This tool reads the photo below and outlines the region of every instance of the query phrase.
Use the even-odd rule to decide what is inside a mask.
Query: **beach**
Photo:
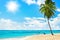
[[[36,35],[31,37],[25,40],[60,40],[60,34],[55,34],[57,35]]]
[[[0,39],[1,40],[60,40],[60,34],[51,35],[49,34],[50,35],[47,34],[45,35],[38,35],[28,36],[21,38],[12,38]]]

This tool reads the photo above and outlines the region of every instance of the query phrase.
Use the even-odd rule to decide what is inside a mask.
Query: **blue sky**
[[[40,4],[44,4],[44,1],[46,0],[0,0],[0,30],[44,30],[42,29],[46,30],[50,30],[49,29],[47,22],[45,17],[44,19],[44,16],[39,12]],[[56,15],[52,18],[50,20],[51,25],[53,30],[59,30],[60,28],[60,22],[59,24],[60,20],[60,17],[59,19],[60,15],[60,4],[59,0],[57,1],[58,0],[53,0],[56,4],[56,9],[57,7],[55,14]],[[52,21],[51,22],[51,20],[52,20]]]

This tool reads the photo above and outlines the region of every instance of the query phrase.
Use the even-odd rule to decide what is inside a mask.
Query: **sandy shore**
[[[56,34],[56,35],[51,36],[53,35],[38,35],[30,36],[22,38],[13,38],[1,39],[0,40],[60,40],[60,34]]]
[[[54,36],[50,35],[36,35],[31,37],[25,40],[60,40],[60,34],[58,35],[52,35]]]

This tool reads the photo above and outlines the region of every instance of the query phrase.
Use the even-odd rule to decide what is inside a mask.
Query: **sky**
[[[45,3],[45,0],[0,0],[0,30],[49,30],[49,25],[48,27],[47,19],[43,17],[45,16],[42,14],[41,13],[39,10],[40,9],[40,5]],[[60,4],[59,0],[57,1],[58,0],[53,0],[56,4],[56,8],[57,8],[54,16],[49,20],[50,22],[50,24],[52,28],[52,30],[60,30]]]

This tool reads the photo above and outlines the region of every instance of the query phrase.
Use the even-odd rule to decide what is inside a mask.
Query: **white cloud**
[[[9,30],[16,29],[20,26],[18,26],[19,24],[18,23],[13,21],[9,19],[2,19],[4,18],[0,19],[0,31],[1,29],[4,30]]]
[[[35,0],[22,0],[25,2],[29,5],[31,4],[35,4]]]
[[[7,11],[12,12],[16,12],[18,10],[19,6],[19,4],[15,1],[9,1],[9,3],[8,1],[6,5]]]
[[[46,19],[42,18],[27,18],[29,17],[25,18],[26,19],[25,26],[30,28],[27,29],[32,29],[35,30],[33,29],[38,30],[49,30],[49,27],[47,22]],[[54,30],[60,30],[60,15],[59,13],[57,17],[50,20],[51,26],[53,31]],[[51,20],[52,20],[52,21],[51,22]]]
[[[45,2],[45,0],[37,0],[36,4],[39,5],[46,3]]]
[[[53,29],[59,29],[60,31],[60,14],[57,14],[59,15],[55,18],[53,18],[53,21],[50,21]]]
[[[46,20],[46,19],[38,17],[39,18],[34,17],[32,18],[26,17],[24,22],[21,23],[13,21],[9,19],[3,19],[5,18],[0,19],[0,30],[49,30],[48,24]],[[53,31],[54,30],[60,30],[60,13],[57,17],[52,19],[52,22],[50,19],[51,26]]]
[[[57,11],[60,12],[60,8],[57,8]]]
[[[43,23],[44,19],[43,21],[44,18],[40,19],[42,18],[37,19],[39,18],[26,18],[25,26],[30,28],[27,29],[38,30],[44,29],[42,28],[46,25],[45,21],[43,25]]]
[[[45,3],[45,0],[36,0],[38,1],[34,0],[22,0],[29,5],[33,4],[40,5]]]

